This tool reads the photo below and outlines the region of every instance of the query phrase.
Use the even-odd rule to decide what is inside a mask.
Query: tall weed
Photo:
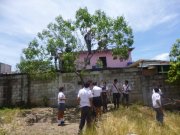
[[[96,124],[96,128],[94,128],[83,134],[88,135],[97,135],[146,135],[178,135],[180,132],[180,114],[178,113],[171,112],[165,111],[165,116],[164,125],[161,125],[155,121],[155,113],[152,108],[142,106],[138,105],[133,105],[128,108],[120,107],[120,109],[107,113],[102,116],[102,121]]]

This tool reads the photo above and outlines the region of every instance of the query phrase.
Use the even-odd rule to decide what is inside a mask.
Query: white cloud
[[[75,12],[78,8],[87,6],[90,12],[100,9],[104,10],[108,15],[116,17],[120,15],[124,15],[129,24],[133,27],[134,31],[144,31],[148,30],[157,25],[170,21],[174,20],[178,17],[178,13],[176,13],[172,10],[170,10],[174,4],[178,4],[178,3],[160,0],[128,0],[124,1],[114,0],[103,0],[105,1],[99,0],[85,0],[87,1],[79,0],[76,1],[72,0],[67,1],[51,0],[17,0],[15,1],[11,0],[7,0],[1,3],[0,7],[1,11],[0,15],[2,15],[8,22],[5,21],[1,22],[0,31],[5,31],[12,34],[21,33],[31,34],[35,34],[45,28],[48,23],[54,20],[55,17],[60,14],[65,18],[74,18]]]
[[[179,0],[168,1],[164,0],[75,0],[62,1],[58,0],[0,0],[0,34],[6,36],[6,34],[8,38],[0,37],[0,62],[5,62],[9,64],[14,65],[19,62],[19,58],[22,50],[32,38],[36,36],[36,33],[42,31],[42,29],[46,28],[47,24],[53,21],[55,17],[61,14],[65,19],[70,19],[74,18],[75,11],[81,7],[85,7],[85,5],[92,14],[96,9],[101,9],[104,11],[110,16],[114,17],[123,15],[128,22],[132,27],[135,32],[145,32],[159,25],[167,23],[172,27],[176,27],[178,23],[171,23],[177,21],[180,16],[179,8],[180,2]],[[24,41],[18,41],[22,39]],[[147,51],[146,49],[142,52]]]
[[[179,17],[179,13],[174,12],[174,11],[170,9],[177,4],[180,4],[180,2],[176,1],[171,2],[173,1],[154,0],[133,0],[120,1],[116,0],[112,1],[106,1],[104,8],[104,9],[109,15],[113,15],[115,16],[120,15],[124,15],[126,19],[127,19],[129,23],[133,28],[133,30],[137,32],[140,31],[145,31],[150,29],[158,25],[174,20]]]
[[[156,56],[153,58],[151,59],[156,60],[168,60],[169,62],[169,53],[163,53],[161,54],[160,54]]]
[[[12,0],[8,0],[3,4],[5,5],[1,5],[2,13],[1,11],[1,16],[6,19],[0,23],[3,25],[0,26],[1,30],[1,32],[4,32],[12,35],[19,34],[32,34],[34,35],[39,31],[46,27],[46,25],[50,22],[54,20],[55,16],[57,16],[59,12],[58,11],[58,7],[56,4],[49,0],[44,1],[42,0],[37,0],[39,1],[33,0],[29,0],[25,1],[21,0],[11,1]]]

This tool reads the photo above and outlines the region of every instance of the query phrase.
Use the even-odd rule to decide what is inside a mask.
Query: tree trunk
[[[75,71],[76,75],[80,78],[82,87],[84,86],[84,80],[82,76],[82,74],[77,71]]]

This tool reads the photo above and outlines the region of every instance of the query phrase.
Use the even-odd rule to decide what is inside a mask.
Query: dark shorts
[[[61,111],[65,111],[65,103],[59,103],[58,106],[58,110]]]
[[[98,97],[93,97],[93,105],[96,107],[101,107],[102,105],[102,100],[100,96]]]

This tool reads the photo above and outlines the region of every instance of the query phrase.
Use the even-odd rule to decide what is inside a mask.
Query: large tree
[[[85,69],[87,65],[87,62],[81,63],[77,62],[79,51],[87,51],[87,60],[93,56],[94,50],[112,49],[113,55],[120,59],[120,60],[129,58],[128,52],[133,43],[133,37],[132,30],[125,20],[124,17],[120,16],[113,18],[106,15],[104,11],[98,10],[93,14],[90,14],[86,8],[81,8],[76,11],[75,21],[67,20],[63,20],[62,16],[58,16],[54,22],[49,24],[46,29],[43,30],[34,40],[30,42],[29,46],[23,50],[23,55],[20,62],[17,66],[21,72],[25,72],[30,74],[32,78],[40,77],[45,78],[49,77],[49,73],[51,76],[55,75],[56,71],[59,70],[75,72],[81,79],[83,81],[81,72],[77,69],[78,64],[83,65],[81,71]]]
[[[66,70],[70,70],[74,67],[73,62],[75,57],[73,56],[77,53],[72,53],[72,50],[77,50],[77,40],[73,33],[74,29],[74,27],[71,21],[67,21],[65,20],[60,16],[58,16],[55,23],[50,23],[41,33],[39,32],[34,40],[30,42],[27,48],[23,49],[23,55],[20,62],[17,66],[20,71],[23,72],[30,74],[31,79],[47,79],[54,78],[57,71],[59,67],[58,63],[62,57],[65,59],[64,64],[66,68]]]
[[[108,49],[106,48],[111,48],[113,52],[113,55],[123,59],[127,59],[128,57],[128,51],[129,47],[131,47],[133,43],[133,39],[132,30],[127,24],[124,18],[125,17],[119,16],[116,18],[112,18],[107,16],[104,11],[99,10],[95,11],[96,12],[92,15],[88,12],[87,8],[80,8],[76,13],[76,21],[75,19],[76,28],[81,34],[84,37],[89,54],[91,53],[91,48],[99,50]]]
[[[179,82],[180,80],[180,39],[177,39],[175,43],[173,44],[171,49],[170,53],[169,57],[170,55],[170,65],[171,63],[170,70],[168,72],[168,80],[170,83]]]

